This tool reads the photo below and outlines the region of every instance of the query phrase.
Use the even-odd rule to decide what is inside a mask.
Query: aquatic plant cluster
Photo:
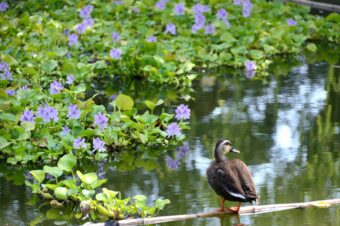
[[[75,201],[79,203],[79,213],[74,216],[78,218],[89,217],[93,220],[120,219],[136,216],[141,217],[151,216],[163,209],[165,205],[171,202],[167,199],[156,199],[154,205],[150,207],[146,203],[146,197],[143,195],[135,195],[133,199],[129,198],[121,199],[119,192],[110,190],[106,188],[102,188],[100,193],[98,190],[108,180],[104,179],[100,179],[96,173],[90,173],[84,174],[80,171],[74,169],[77,162],[77,157],[72,154],[68,154],[59,159],[57,166],[52,167],[45,165],[42,170],[34,170],[30,171],[31,178],[25,181],[27,186],[31,187],[33,193],[41,196],[50,201],[50,205],[55,208],[61,208],[64,201]]]
[[[179,1],[160,0],[156,1],[117,1],[109,2],[97,1],[47,1],[45,5],[38,1],[0,1],[0,158],[10,164],[40,163],[45,165],[43,169],[30,171],[33,181],[27,181],[33,192],[51,201],[55,206],[59,206],[60,201],[71,200],[79,202],[82,213],[94,219],[121,218],[131,215],[147,216],[157,213],[168,201],[157,200],[154,207],[146,207],[144,196],[135,196],[134,200],[117,198],[117,192],[102,188],[102,193],[96,193],[105,181],[92,172],[83,173],[75,169],[77,159],[85,158],[100,161],[108,160],[112,154],[122,152],[126,149],[138,151],[140,146],[146,147],[173,148],[182,144],[185,138],[183,130],[187,129],[190,110],[187,105],[180,104],[172,115],[163,109],[160,114],[154,114],[154,110],[163,101],[148,100],[144,101],[146,110],[137,109],[134,100],[121,92],[114,95],[109,107],[96,104],[93,97],[85,98],[86,89],[95,79],[110,78],[123,83],[133,79],[140,79],[153,83],[188,87],[196,76],[195,69],[227,66],[244,69],[245,77],[264,76],[272,55],[299,52],[307,41],[324,40],[340,43],[339,14],[331,14],[325,18],[308,15],[308,8],[261,0],[235,0],[188,3]],[[177,168],[179,161],[189,152],[188,143],[184,144],[175,150],[174,156],[167,155],[166,161],[169,168]],[[318,46],[314,44],[308,44],[307,49],[314,52]]]

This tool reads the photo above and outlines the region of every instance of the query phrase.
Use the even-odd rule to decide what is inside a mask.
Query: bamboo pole
[[[300,208],[305,208],[313,206],[318,207],[325,208],[335,204],[340,204],[340,199],[332,199],[328,200],[324,200],[305,202],[298,203],[276,204],[269,205],[251,206],[241,207],[238,215],[246,215],[251,214],[272,212]],[[156,224],[169,222],[176,221],[186,220],[198,218],[214,217],[223,215],[232,213],[229,211],[222,212],[217,210],[212,211],[193,214],[189,214],[166,216],[152,217],[148,218],[128,219],[121,220],[117,221],[117,226],[137,225]],[[83,226],[104,226],[106,223],[96,223],[88,222]]]
[[[340,11],[340,5],[331,4],[319,2],[317,2],[306,0],[282,0],[285,2],[293,2],[297,4],[309,6],[312,8],[320,9],[328,11],[337,12],[339,13]]]

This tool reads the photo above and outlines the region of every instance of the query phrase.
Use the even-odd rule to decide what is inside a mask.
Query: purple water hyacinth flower
[[[30,110],[25,110],[21,116],[20,119],[21,122],[27,121],[28,122],[34,123],[34,115],[32,111]]]
[[[210,12],[210,7],[208,5],[204,5],[199,3],[200,4],[196,4],[192,7],[192,11],[195,13],[193,14],[202,14],[208,12]]]
[[[82,34],[85,33],[87,27],[85,23],[83,22],[81,23],[76,26],[76,30],[78,34]]]
[[[37,111],[37,115],[43,119],[45,123],[46,122],[50,122],[52,120],[56,122],[58,121],[58,110],[56,108],[46,105],[44,107],[40,106],[39,107]]]
[[[4,69],[8,69],[9,68],[7,63],[3,62],[0,62],[0,71],[4,71]]]
[[[132,7],[132,11],[135,13],[139,14],[140,12],[139,8],[135,7]]]
[[[109,99],[111,100],[109,101],[114,101],[116,99],[117,95],[113,94],[114,95],[111,95]]]
[[[67,115],[69,119],[78,119],[80,116],[80,112],[82,112],[78,109],[77,105],[70,104],[68,108],[68,113]]]
[[[69,135],[71,130],[70,129],[68,126],[65,126],[63,127],[61,132],[62,136],[66,136]]]
[[[165,9],[166,3],[169,1],[167,0],[160,0],[158,1],[157,1],[155,5],[156,9],[161,11]]]
[[[94,118],[94,124],[100,128],[101,129],[105,129],[107,127],[108,119],[105,114],[104,114],[100,112],[96,114]]]
[[[58,110],[56,108],[48,106],[47,111],[50,118],[52,120],[56,122],[58,121]]]
[[[235,0],[233,1],[234,5],[242,5],[243,0]]]
[[[197,29],[198,28],[200,29],[204,27],[205,23],[205,16],[202,14],[198,14],[196,15],[195,16],[195,25],[197,25]]]
[[[62,91],[64,89],[63,85],[61,83],[57,81],[52,81],[54,82],[50,83],[50,93],[53,94],[59,94],[61,90]]]
[[[203,28],[202,26],[197,24],[193,24],[191,31],[192,29],[192,33],[197,33],[197,31]]]
[[[176,113],[175,118],[178,120],[185,119],[183,120],[188,119],[190,118],[190,110],[187,105],[182,104],[178,106],[175,111]]]
[[[120,59],[122,54],[122,51],[119,49],[112,49],[110,52],[110,57],[113,59]]]
[[[73,83],[75,79],[73,75],[68,75],[67,78],[66,84],[70,84],[69,85],[73,84]]]
[[[173,169],[177,169],[179,165],[179,161],[175,159],[173,159],[169,156],[167,156],[166,159],[166,163],[168,167],[168,168]]]
[[[91,13],[92,13],[94,7],[91,5],[85,5],[80,11],[79,15],[80,17],[86,19],[84,18],[88,18],[91,17]]]
[[[7,68],[6,67],[3,71],[3,73],[0,72],[1,76],[1,79],[4,80],[11,80],[13,79],[11,71]]]
[[[174,123],[171,123],[168,125],[166,133],[167,133],[167,136],[180,136],[182,134],[179,126],[176,122],[172,122]]]
[[[287,20],[287,24],[290,26],[296,26],[297,24],[297,23],[294,19],[290,18]]]
[[[255,70],[256,70],[257,67],[254,61],[252,61],[248,60],[244,65],[246,70],[248,71]]]
[[[185,7],[183,3],[179,3],[175,5],[174,10],[174,14],[177,15],[184,15],[185,11]]]
[[[9,7],[7,2],[3,1],[4,2],[0,2],[0,12],[5,12],[8,8]]]
[[[86,18],[81,22],[83,23],[78,24],[76,28],[78,34],[82,34],[85,33],[86,29],[93,26],[94,22],[92,18],[88,17],[90,18]]]
[[[213,24],[208,24],[207,26],[206,24],[205,31],[206,36],[207,35],[214,34],[215,32],[215,28]]]
[[[114,4],[118,5],[122,5],[123,3],[123,1],[117,0],[115,0],[114,3]]]
[[[112,32],[112,37],[114,41],[115,42],[119,41],[120,37],[120,36],[117,32],[113,31],[115,32]]]
[[[78,35],[74,34],[72,34],[68,36],[68,42],[69,40],[68,45],[71,46],[76,45],[78,42]]]
[[[93,152],[97,150],[97,151],[101,152],[105,152],[106,150],[105,146],[105,142],[103,141],[99,138],[95,138],[94,140],[93,138]]]
[[[256,72],[256,68],[257,68],[256,64],[252,61],[249,60],[244,64],[245,68],[245,76],[249,79],[253,78],[255,76]]]
[[[16,91],[15,93],[15,90],[8,88],[7,88],[5,92],[8,96],[12,96],[15,95]]]
[[[70,52],[67,52],[66,54],[66,58],[71,58],[72,56]]]
[[[1,80],[12,80],[12,74],[9,67],[7,63],[3,62],[0,62],[0,72]]]
[[[226,28],[230,28],[230,24],[228,19],[226,19],[224,20],[226,27]]]
[[[85,139],[80,137],[78,137],[78,138],[74,140],[73,147],[75,149],[87,148],[86,147]]]
[[[152,35],[147,38],[147,42],[152,43],[157,42],[157,37]]]
[[[242,13],[242,14],[244,18],[248,18],[249,17],[251,12],[252,6],[251,0],[244,0],[242,3],[243,8]]]
[[[173,35],[176,35],[176,28],[175,24],[170,23],[166,25],[166,28],[164,32],[165,34],[169,33]]]
[[[94,23],[93,19],[89,17],[90,18],[85,18],[82,23],[84,23],[86,27],[87,29],[87,27],[91,27],[95,24]]]
[[[227,15],[228,15],[226,10],[224,9],[220,9],[218,10],[216,15],[217,19],[224,21],[226,18],[227,20]]]

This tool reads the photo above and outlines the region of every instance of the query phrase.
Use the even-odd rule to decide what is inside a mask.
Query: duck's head
[[[240,153],[240,151],[234,148],[233,147],[230,141],[225,139],[220,139],[222,140],[218,140],[216,143],[214,151],[214,156],[216,160],[217,161],[221,161],[226,159],[225,154],[230,153],[228,152]]]

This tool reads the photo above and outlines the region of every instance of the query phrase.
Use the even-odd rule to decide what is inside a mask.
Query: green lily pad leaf
[[[68,49],[67,48],[59,47],[61,48],[56,48],[55,53],[56,51],[56,55],[60,57],[65,55],[68,51]]]
[[[49,209],[46,213],[46,215],[45,215],[47,219],[51,220],[62,219],[62,215],[60,214],[60,210],[55,208],[53,208]]]
[[[67,154],[65,155],[61,158],[59,159],[58,164],[57,164],[60,169],[65,170],[63,171],[71,172],[74,166],[76,165],[77,161],[77,157],[72,154]]]
[[[40,183],[38,184],[42,183],[45,178],[45,172],[42,170],[34,170],[30,171],[30,172],[35,179]]]
[[[88,197],[92,197],[95,193],[95,192],[96,191],[92,190],[83,189],[82,192],[83,195]]]
[[[122,94],[120,94],[116,97],[115,102],[117,107],[121,110],[132,110],[134,103],[133,99],[129,96]]]
[[[9,64],[9,65],[16,64],[17,64],[17,61],[12,56],[4,54],[1,54],[0,57],[2,60],[3,61]]]
[[[58,187],[54,190],[54,194],[56,198],[62,200],[66,200],[68,196],[67,194],[68,190],[66,187]]]
[[[70,62],[65,62],[67,63],[63,64],[62,71],[63,73],[68,74],[75,74],[77,72],[76,65],[74,63]]]
[[[52,167],[45,165],[43,168],[44,171],[49,174],[56,178],[57,178],[63,174],[62,168],[61,170],[59,167]]]
[[[83,174],[79,171],[77,171],[77,174],[81,181],[86,184],[91,185],[93,183],[95,183],[98,179],[97,175],[95,174],[97,173],[93,173]]]
[[[119,192],[110,190],[106,188],[103,188],[102,190],[103,192],[110,200],[115,198]]]
[[[103,193],[100,193],[96,194],[95,198],[96,196],[96,200],[101,201],[106,201],[108,199],[106,195]]]
[[[10,113],[3,113],[1,114],[0,115],[0,119],[4,120],[5,121],[12,122],[16,123],[17,121],[17,120],[16,116]]]
[[[314,43],[310,43],[306,46],[307,50],[309,50],[310,52],[314,52],[313,53],[317,51],[317,47]]]
[[[63,180],[62,182],[66,187],[75,189],[77,187],[75,181],[71,179],[65,179],[67,180]]]
[[[24,122],[21,122],[21,126],[23,127],[25,131],[31,131],[35,129],[35,124],[31,122],[26,121],[22,121]]]
[[[164,205],[170,204],[170,200],[168,199],[157,199],[155,202],[155,207],[161,210],[166,206]]]
[[[84,93],[86,90],[86,84],[84,83],[79,84],[78,86],[74,87],[75,88],[71,90],[76,94],[80,93]]]
[[[147,107],[151,110],[152,113],[154,109],[155,109],[156,105],[156,104],[151,101],[147,100],[144,102]]]
[[[254,59],[258,60],[264,57],[264,55],[263,51],[257,50],[251,50],[250,53],[251,57]]]
[[[58,62],[54,60],[50,60],[46,62],[44,62],[42,63],[41,68],[44,72],[48,73],[52,72],[58,65]]]
[[[11,131],[12,138],[16,140],[25,140],[29,138],[30,138],[30,133],[26,131],[21,127],[17,126],[16,126],[12,128]]]
[[[0,138],[0,149],[2,149],[11,144],[11,143],[6,140],[5,138],[1,137]]]
[[[145,202],[147,198],[147,197],[143,195],[136,195],[133,197],[136,201]]]
[[[28,66],[26,67],[21,71],[25,74],[32,75],[38,74],[37,73],[37,71],[33,68],[35,67]]]

